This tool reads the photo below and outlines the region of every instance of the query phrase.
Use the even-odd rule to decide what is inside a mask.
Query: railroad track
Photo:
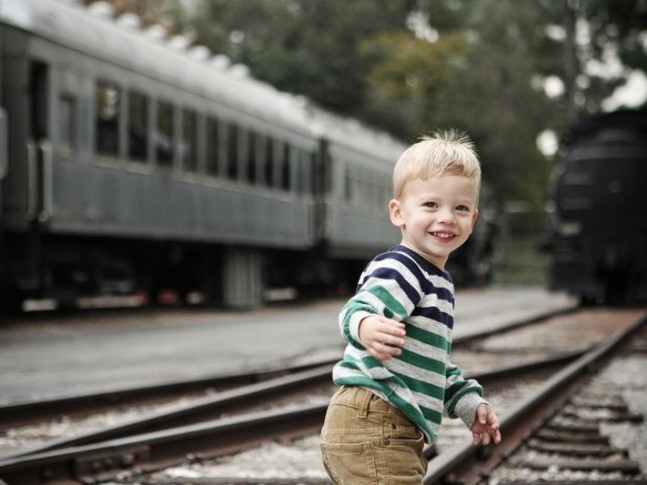
[[[531,483],[526,470],[576,470],[612,474],[619,477],[618,483],[647,483],[647,480],[632,480],[633,476],[640,473],[639,465],[626,457],[625,450],[614,448],[600,432],[600,422],[621,420],[632,422],[643,418],[630,413],[622,399],[617,396],[601,393],[592,383],[601,366],[624,346],[628,339],[640,331],[646,339],[647,317],[643,316],[636,323],[585,354],[553,376],[538,390],[505,415],[501,423],[501,431],[505,438],[498,447],[476,448],[466,442],[431,459],[424,481],[425,485],[448,483],[465,485],[487,483],[495,474],[499,477],[492,482],[499,484],[513,484]],[[593,483],[581,479],[580,484]],[[602,476],[595,483],[605,480]],[[574,417],[574,409],[579,410]]]
[[[117,408],[148,406],[180,400],[184,398],[200,399],[207,396],[264,382],[281,377],[292,375],[319,367],[332,366],[337,359],[321,359],[308,364],[279,367],[269,370],[221,375],[149,386],[121,389],[104,392],[77,395],[60,398],[17,403],[0,406],[0,432],[26,424],[46,421],[60,416],[81,417],[96,414]]]
[[[0,433],[12,428],[26,424],[42,422],[62,416],[71,417],[81,417],[91,415],[118,408],[155,405],[187,398],[198,398],[290,375],[320,367],[332,366],[338,358],[313,361],[308,364],[273,368],[269,370],[222,375],[141,387],[112,390],[110,391],[3,405],[0,405]],[[454,347],[459,348],[491,335],[540,322],[556,316],[571,313],[573,309],[550,311],[542,315],[516,321],[508,321],[499,326],[485,330],[477,330],[454,339]],[[340,345],[340,356],[343,349]]]
[[[287,392],[302,392],[305,386],[330,385],[330,361],[318,366],[314,365],[283,372],[264,373],[265,380],[222,392],[205,402],[199,402],[171,412],[157,413],[132,422],[65,440],[59,440],[6,457],[0,457],[0,475],[9,485],[18,484],[43,483],[43,479],[85,483],[116,476],[128,472],[142,473],[183,462],[199,462],[212,457],[230,454],[268,440],[289,440],[319,431],[328,400],[327,396],[301,404],[247,413],[236,416],[225,416],[234,411],[238,413],[251,409],[261,401],[266,402],[270,396],[277,400],[285,400]],[[500,369],[474,376],[483,381],[507,379],[520,373],[561,367],[579,356],[578,352]],[[427,448],[427,455],[430,459],[435,453],[434,448]],[[259,380],[262,376],[250,377],[246,380]],[[249,479],[241,483],[255,483]],[[263,483],[273,483],[264,478]],[[227,483],[237,483],[230,479]]]
[[[18,447],[27,448],[9,456],[20,455],[121,437],[129,435],[212,419],[224,414],[240,413],[257,406],[261,400],[269,403],[299,393],[299,387],[323,385],[331,382],[329,371],[335,359],[314,362],[304,365],[273,369],[268,371],[212,377],[140,388],[127,389],[9,405],[0,408],[0,434],[29,424],[54,423],[55,434],[70,434],[55,424],[62,421],[70,428],[74,427],[75,438],[49,439],[44,445]],[[535,318],[510,323],[496,330],[500,331],[533,323],[542,320]],[[456,346],[460,347],[476,340],[478,334],[472,334],[456,340]],[[102,431],[82,433],[78,431],[90,427],[100,427]],[[492,329],[480,332],[481,338],[492,333]],[[320,371],[313,374],[306,372],[318,367]],[[118,425],[112,424],[116,419],[126,422]],[[544,319],[554,316],[556,312],[545,314]],[[83,418],[89,418],[90,423],[86,424]],[[138,415],[131,418],[123,418],[129,415]],[[104,424],[98,420],[103,415]],[[149,416],[140,418],[141,413]],[[162,411],[149,411],[154,408]],[[560,355],[559,359],[568,358]]]
[[[238,416],[207,420],[205,416],[234,409],[239,413],[241,403],[274,394],[284,397],[286,390],[303,388],[314,383],[330,382],[330,366],[326,365],[229,391],[207,403],[201,402],[175,411],[155,414],[129,423],[67,439],[58,440],[6,457],[0,461],[0,476],[10,484],[17,483],[23,484],[38,483],[44,478],[50,480],[78,479],[83,483],[116,475],[124,470],[136,468],[139,473],[154,470],[185,460],[198,461],[246,449],[270,439],[289,440],[319,431],[329,399],[324,397],[312,403],[288,406],[272,410],[248,413]],[[538,361],[529,362],[525,366],[517,365],[474,376],[485,382],[510,378],[522,372],[531,372],[559,366],[577,357],[576,353]],[[431,446],[425,451],[429,458],[436,453]],[[196,424],[185,424],[193,420]]]

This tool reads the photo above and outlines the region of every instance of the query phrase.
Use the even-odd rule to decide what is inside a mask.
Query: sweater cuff
[[[374,314],[369,312],[363,311],[356,311],[351,317],[349,324],[349,332],[351,336],[356,342],[361,343],[359,336],[359,326],[361,321],[365,318],[369,316],[373,316]]]
[[[468,428],[472,426],[476,417],[476,410],[481,403],[490,404],[485,400],[476,392],[469,392],[462,396],[457,403],[454,410],[455,414],[465,423]]]

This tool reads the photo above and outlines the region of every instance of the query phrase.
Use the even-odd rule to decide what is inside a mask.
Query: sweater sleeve
[[[473,379],[465,379],[462,375],[461,370],[458,366],[454,365],[449,362],[446,371],[446,386],[444,407],[447,415],[451,418],[460,418],[470,428],[475,418],[476,410],[479,405],[486,402],[482,397],[483,393],[483,389],[479,383]]]
[[[365,318],[371,315],[379,315],[399,321],[406,320],[422,297],[422,290],[413,276],[408,278],[405,272],[406,268],[400,266],[397,261],[388,259],[380,261],[373,261],[362,275],[359,291],[344,306],[339,315],[339,323],[341,334],[347,342],[356,347],[364,349],[359,340],[359,324]]]

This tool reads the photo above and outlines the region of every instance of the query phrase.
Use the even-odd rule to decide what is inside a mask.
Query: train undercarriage
[[[183,305],[204,305],[240,309],[256,307],[271,301],[345,294],[351,292],[366,261],[323,258],[320,247],[309,252],[238,247],[216,244],[129,240],[98,237],[59,236],[23,233],[19,234],[5,234],[0,243],[0,287],[3,310],[70,308],[106,306]]]

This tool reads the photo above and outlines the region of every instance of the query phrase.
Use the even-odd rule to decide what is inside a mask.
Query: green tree
[[[367,60],[361,56],[360,45],[363,38],[394,28],[401,28],[410,6],[408,0],[329,0],[323,1],[301,0],[215,0],[202,3],[194,21],[200,40],[217,52],[225,53],[235,62],[248,65],[256,77],[272,84],[279,89],[305,95],[330,109],[349,114],[356,113],[363,104],[366,87]]]
[[[369,76],[371,104],[367,116],[408,138],[413,138],[439,128],[454,127],[467,131],[476,142],[483,161],[484,175],[501,199],[524,199],[538,208],[543,202],[550,164],[536,148],[536,137],[545,127],[543,123],[553,108],[541,89],[533,86],[533,78],[537,75],[536,52],[541,46],[541,39],[523,34],[537,27],[539,12],[531,3],[523,4],[509,0],[481,0],[476,3],[454,3],[453,10],[448,7],[444,12],[452,12],[451,29],[439,28],[435,41],[418,38],[410,33],[387,34],[367,41],[366,49],[380,52],[381,62],[375,65]],[[396,126],[398,121],[385,115],[389,106],[401,106],[399,113],[400,131]],[[426,18],[433,19],[435,11],[429,7]]]

